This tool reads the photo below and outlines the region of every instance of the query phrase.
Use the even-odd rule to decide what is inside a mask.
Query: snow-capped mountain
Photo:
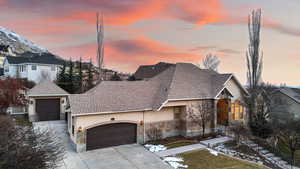
[[[21,37],[21,36],[14,32],[6,28],[0,26],[0,45],[9,45],[9,47],[14,54],[20,54],[26,52],[40,53],[44,52],[48,52],[47,50]]]

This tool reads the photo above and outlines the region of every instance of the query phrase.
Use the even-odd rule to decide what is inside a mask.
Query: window
[[[232,103],[231,106],[231,116],[232,120],[236,120],[243,119],[244,117],[245,108],[241,103],[237,102],[236,103]]]
[[[180,119],[181,111],[181,107],[174,107],[174,119]]]
[[[33,70],[37,70],[37,66],[36,65],[32,65],[31,68]]]
[[[55,71],[55,66],[51,66],[51,71]]]

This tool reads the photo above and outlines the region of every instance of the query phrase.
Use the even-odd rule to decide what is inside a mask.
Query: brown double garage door
[[[38,121],[44,121],[55,120],[59,120],[60,118],[60,100],[59,98],[57,99],[36,99],[36,103],[35,108],[36,106],[36,112],[38,119]]]
[[[137,125],[132,123],[115,123],[111,124],[103,125],[91,128],[87,130],[87,136],[86,149],[89,150],[97,149],[102,148],[120,145],[136,143],[137,127]]]

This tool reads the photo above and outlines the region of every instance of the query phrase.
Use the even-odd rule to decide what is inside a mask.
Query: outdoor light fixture
[[[141,127],[143,124],[144,126],[144,121],[142,119],[140,122]]]
[[[111,118],[111,121],[114,121],[115,119],[116,118]]]
[[[83,130],[81,126],[77,128],[79,129],[76,131],[81,132],[83,131]]]

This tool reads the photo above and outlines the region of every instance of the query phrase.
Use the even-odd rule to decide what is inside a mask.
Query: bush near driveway
[[[266,169],[266,167],[258,165],[245,161],[244,161],[229,157],[219,153],[218,156],[213,155],[211,154],[206,150],[199,150],[195,151],[192,151],[178,155],[184,159],[184,164],[189,165],[188,169],[222,169],[226,168],[235,169]]]

